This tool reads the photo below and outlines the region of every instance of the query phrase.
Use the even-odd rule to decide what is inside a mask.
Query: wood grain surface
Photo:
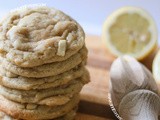
[[[76,120],[117,120],[117,119],[114,115],[109,106],[108,99],[108,90],[109,84],[108,86],[109,76],[109,71],[112,63],[115,58],[115,57],[108,52],[104,44],[99,36],[88,35],[86,38],[86,45],[89,51],[87,67],[90,73],[91,78],[91,82],[89,84],[85,85],[81,92],[81,101],[79,105],[79,108]],[[151,69],[152,62],[153,60],[154,54],[153,54],[141,62],[145,65],[150,69]]]
[[[116,118],[112,112],[109,106],[108,101],[108,90],[109,70],[112,62],[115,58],[109,53],[108,53],[99,36],[93,36],[89,35],[86,39],[86,45],[89,51],[87,67],[90,73],[91,78],[91,82],[89,84],[85,85],[81,92],[81,101],[79,107],[79,112],[76,118],[76,120],[116,120]]]

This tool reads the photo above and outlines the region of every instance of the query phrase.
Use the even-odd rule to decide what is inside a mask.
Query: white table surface
[[[141,7],[147,10],[153,17],[158,27],[158,33],[160,30],[160,0],[1,0],[0,3],[0,18],[12,9],[28,4],[35,4],[39,3],[39,4],[43,3],[49,6],[54,7],[63,11],[71,16],[75,19],[81,24],[84,29],[86,33],[92,34],[101,35],[102,26],[104,21],[108,15],[109,15],[115,10],[121,7],[126,6],[136,6]],[[160,42],[160,36],[159,38],[159,44]]]

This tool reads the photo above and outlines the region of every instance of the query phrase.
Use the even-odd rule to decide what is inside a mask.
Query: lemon
[[[155,23],[152,17],[144,10],[140,8],[134,7],[124,7],[120,9],[119,9],[109,16],[104,23],[102,33],[102,38],[106,43],[107,47],[112,54],[116,56],[127,55],[129,55],[137,59],[137,60],[141,60],[148,56],[157,46],[157,41],[158,37],[157,32],[157,28]]]
[[[153,61],[152,69],[153,75],[156,81],[156,82],[160,84],[160,52],[159,50],[155,57]]]

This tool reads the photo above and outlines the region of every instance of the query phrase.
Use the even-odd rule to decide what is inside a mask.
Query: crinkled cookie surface
[[[85,37],[84,32],[80,25],[74,20],[70,17],[62,12],[53,8],[43,7],[38,7],[36,8],[28,8],[12,12],[5,18],[0,23],[0,52],[4,54],[9,61],[18,66],[23,67],[30,67],[37,66],[48,63],[60,61],[67,59],[78,51],[83,47]]]

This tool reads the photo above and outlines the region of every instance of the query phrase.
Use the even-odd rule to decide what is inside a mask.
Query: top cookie
[[[64,13],[60,11],[53,8],[49,8],[45,6],[42,7],[26,8],[12,12],[5,17],[0,23],[0,52],[4,53],[9,61],[18,66],[25,67],[31,67],[38,66],[44,64],[53,62],[62,61],[68,58],[72,55],[74,54],[81,49],[84,44],[85,36],[84,32],[80,25],[74,20],[70,17]]]

